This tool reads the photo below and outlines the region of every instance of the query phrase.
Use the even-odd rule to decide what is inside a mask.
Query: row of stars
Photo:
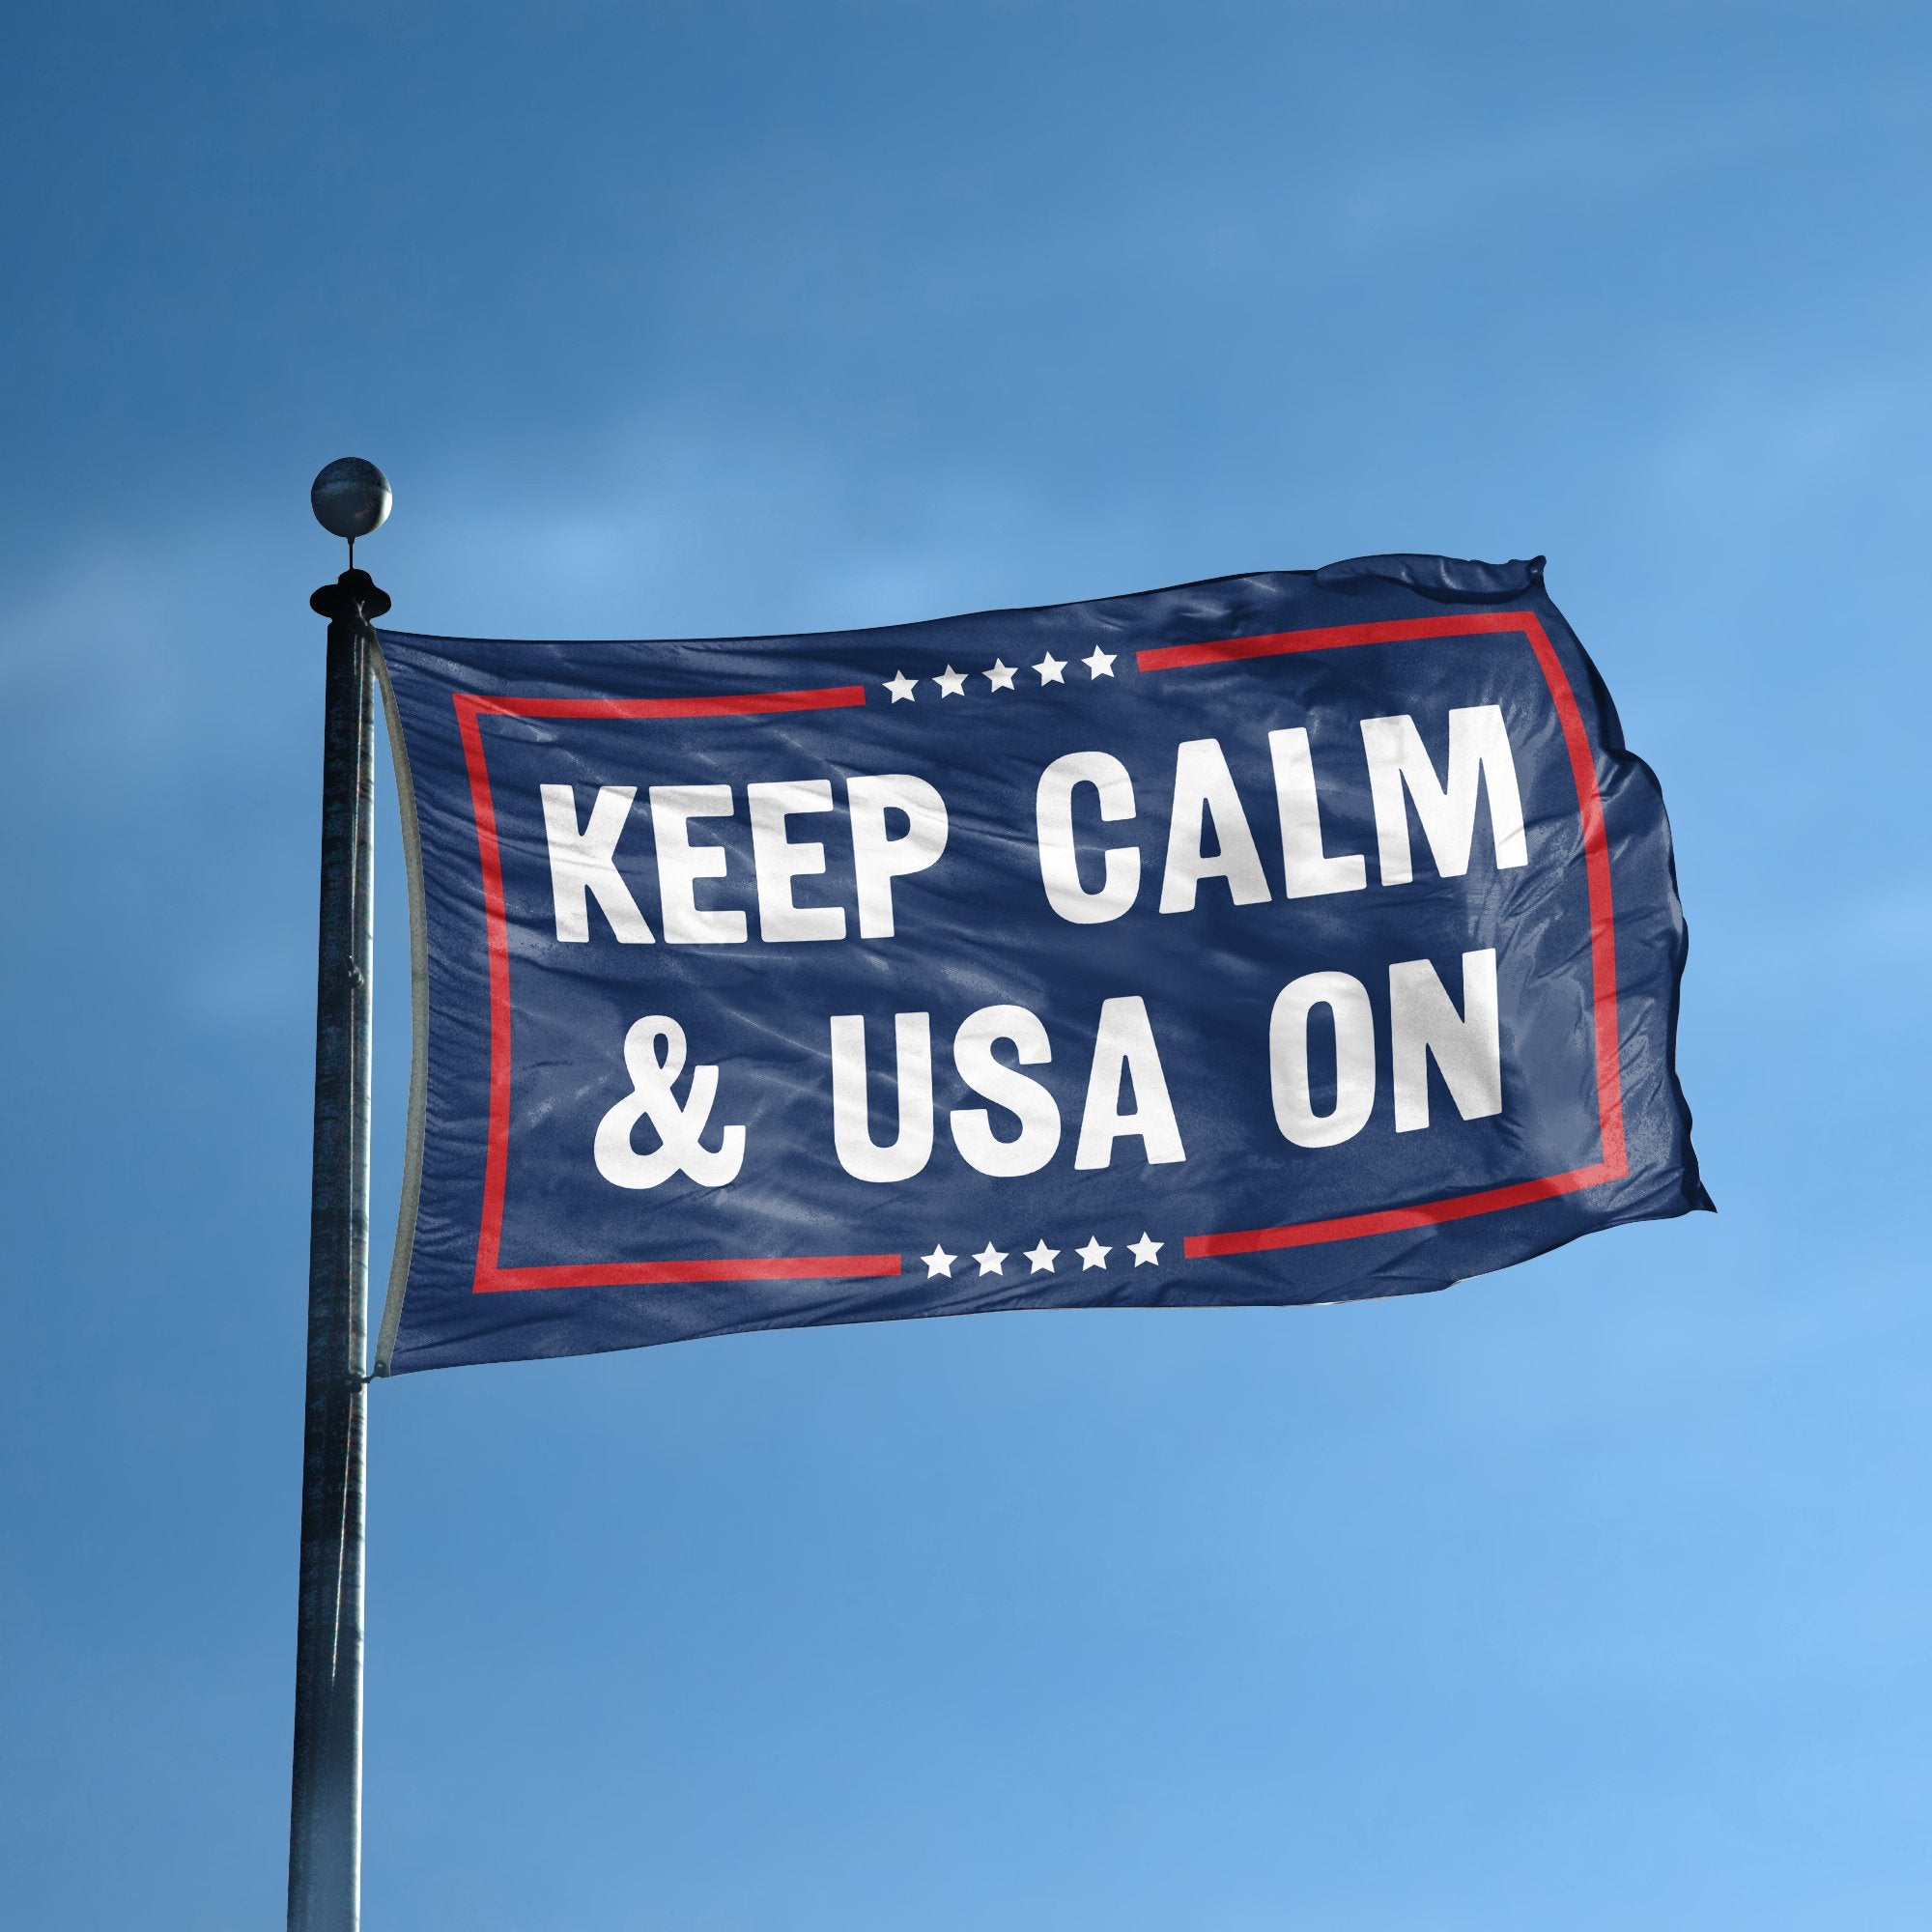
[[[1107,1259],[1116,1249],[1093,1236],[1086,1245],[1070,1250],[1081,1258],[1082,1271],[1107,1269]],[[1033,1250],[1023,1251],[1031,1274],[1053,1273],[1062,1250],[1048,1246],[1042,1238]],[[1122,1245],[1134,1256],[1134,1266],[1158,1265],[1157,1256],[1167,1243],[1153,1239],[1145,1232],[1139,1240]],[[980,1276],[1002,1275],[1009,1255],[995,1248],[989,1239],[984,1249],[969,1258],[978,1264]],[[919,1257],[927,1267],[927,1278],[952,1277],[954,1264],[961,1259],[936,1244],[933,1253]]]
[[[1014,680],[1021,668],[1008,666],[998,658],[993,667],[981,672],[961,672],[949,664],[943,672],[928,680],[938,686],[942,698],[964,695],[968,677],[985,677],[992,692],[1015,690]],[[1031,668],[1042,685],[1064,683],[1068,661],[1056,659],[1050,652]],[[1091,680],[1113,676],[1118,654],[1109,654],[1096,647],[1087,658],[1077,661],[1088,669]],[[918,680],[897,671],[892,679],[881,681],[891,695],[891,702],[914,701]]]

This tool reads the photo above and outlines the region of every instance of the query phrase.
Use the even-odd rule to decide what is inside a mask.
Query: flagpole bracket
[[[361,625],[385,615],[391,608],[391,599],[363,569],[350,568],[333,582],[322,585],[313,592],[309,601],[311,610],[331,621]]]

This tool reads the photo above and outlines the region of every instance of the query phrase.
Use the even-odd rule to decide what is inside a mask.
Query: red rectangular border
[[[857,707],[867,702],[863,686],[672,698],[621,699],[501,697],[467,693],[453,694],[476,823],[483,888],[491,997],[491,1073],[483,1211],[472,1288],[474,1293],[693,1282],[897,1276],[902,1269],[899,1254],[674,1260],[630,1263],[508,1267],[498,1265],[506,1181],[511,1073],[511,1012],[507,926],[499,848],[480,724],[481,716],[656,719],[758,715]]]
[[[1522,1206],[1619,1179],[1628,1173],[1619,1067],[1613,904],[1606,836],[1591,747],[1572,688],[1539,617],[1519,610],[1329,627],[1141,650],[1134,655],[1137,671],[1149,673],[1357,645],[1514,632],[1525,636],[1552,697],[1577,790],[1591,929],[1594,1031],[1603,1157],[1599,1162],[1536,1179],[1391,1209],[1288,1225],[1183,1236],[1183,1253],[1189,1260],[1265,1251],[1403,1231]],[[607,718],[685,718],[756,715],[864,706],[862,685],[811,690],[642,699],[507,697],[453,693],[476,823],[484,899],[491,995],[491,1082],[483,1211],[473,1283],[474,1293],[693,1282],[898,1276],[902,1259],[898,1254],[680,1260],[505,1268],[499,1265],[510,1101],[510,1003],[508,939],[499,849],[479,719],[484,716]]]
[[[1143,673],[1369,644],[1484,634],[1521,633],[1529,643],[1556,708],[1577,792],[1590,916],[1594,1032],[1603,1158],[1599,1162],[1537,1179],[1392,1209],[1288,1225],[1184,1236],[1182,1253],[1191,1259],[1258,1252],[1392,1233],[1503,1209],[1621,1179],[1628,1172],[1618,1048],[1614,918],[1607,842],[1592,751],[1574,693],[1545,629],[1533,611],[1487,611],[1307,630],[1138,651],[1135,666]]]

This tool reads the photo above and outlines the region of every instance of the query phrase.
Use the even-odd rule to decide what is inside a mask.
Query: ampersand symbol
[[[680,1104],[673,1090],[685,1067],[687,1045],[682,1026],[667,1015],[648,1015],[629,1027],[622,1051],[634,1091],[602,1117],[594,1140],[595,1162],[604,1179],[617,1186],[636,1189],[655,1187],[681,1171],[701,1185],[722,1186],[735,1179],[742,1163],[746,1136],[742,1124],[722,1127],[722,1145],[714,1151],[700,1143],[717,1094],[718,1070],[714,1065],[694,1066],[687,1102]],[[631,1138],[636,1125],[647,1116],[661,1145],[646,1153],[636,1151]]]

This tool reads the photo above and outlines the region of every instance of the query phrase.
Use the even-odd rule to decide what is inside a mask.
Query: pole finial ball
[[[393,499],[388,479],[376,465],[358,457],[344,457],[327,464],[316,476],[311,487],[311,504],[317,522],[331,534],[351,541],[369,534],[387,519]]]

